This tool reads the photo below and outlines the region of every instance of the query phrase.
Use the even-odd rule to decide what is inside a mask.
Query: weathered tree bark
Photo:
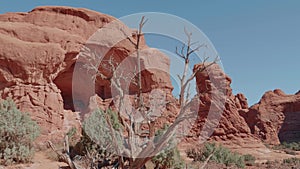
[[[64,143],[65,147],[64,145],[64,150],[61,152],[58,150],[56,148],[52,143],[51,141],[48,141],[48,143],[50,147],[57,155],[60,160],[65,163],[69,165],[68,166],[72,169],[80,169],[82,168],[76,165],[75,164],[72,160],[69,155],[69,146],[68,137],[66,134]]]

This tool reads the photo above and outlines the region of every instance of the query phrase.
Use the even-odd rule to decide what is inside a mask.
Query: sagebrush
[[[283,162],[285,164],[300,164],[300,159],[298,158],[293,157],[293,158],[284,159]]]
[[[33,157],[34,153],[33,141],[38,137],[39,133],[39,127],[36,122],[31,119],[29,115],[20,111],[12,100],[8,99],[9,100],[4,100],[0,102],[0,155],[3,164],[21,163],[25,163],[30,161]]]
[[[184,162],[180,155],[180,153],[175,143],[174,138],[171,138],[171,139],[168,143],[167,147],[160,152],[159,154],[152,158],[152,162],[155,164],[155,168],[158,169],[180,169],[184,168]],[[162,133],[165,133],[169,126],[167,125],[166,125],[161,129],[157,130],[156,135],[155,133],[156,138],[158,138],[164,134]]]
[[[77,144],[75,148],[79,154],[84,155],[88,154],[93,161],[97,161],[97,166],[106,166],[115,165],[118,158],[116,151],[117,151],[118,146],[113,144],[114,143],[113,138],[120,142],[121,140],[120,135],[118,131],[122,130],[122,126],[119,121],[116,113],[110,110],[105,110],[97,109],[88,117],[84,120],[82,128],[82,135],[81,139]],[[91,165],[95,165],[95,162],[92,162]]]
[[[241,155],[235,152],[233,152],[226,148],[220,145],[216,145],[215,143],[206,143],[203,147],[199,148],[200,147],[187,150],[187,156],[191,158],[195,161],[198,161],[203,162],[209,158],[210,157],[209,161],[212,161],[218,163],[225,164],[226,166],[235,165],[240,168],[244,168],[246,164],[249,165],[253,165],[255,161],[255,157],[251,155]]]
[[[284,142],[279,145],[273,147],[273,148],[278,150],[282,149],[286,149],[294,151],[300,151],[300,142],[293,142],[287,143],[289,142]]]

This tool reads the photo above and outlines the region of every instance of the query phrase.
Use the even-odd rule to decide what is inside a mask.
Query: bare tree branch
[[[200,169],[204,169],[208,163],[210,159],[211,159],[214,154],[216,150],[216,148],[208,157],[204,162],[202,166],[201,165]]]
[[[80,168],[75,165],[75,164],[70,157],[68,152],[65,148],[62,152],[56,149],[56,148],[52,143],[51,141],[48,141],[48,144],[51,149],[55,152],[60,160],[65,163],[68,164],[71,169],[80,169],[81,167]],[[68,142],[67,137],[65,137],[65,142]],[[68,145],[68,143],[65,143],[65,145]],[[68,147],[67,149],[69,149]]]

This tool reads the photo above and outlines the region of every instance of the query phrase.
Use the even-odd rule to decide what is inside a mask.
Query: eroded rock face
[[[216,128],[212,132],[212,139],[217,140],[228,140],[239,139],[247,137],[252,137],[250,130],[246,122],[243,117],[239,113],[239,111],[246,110],[248,109],[247,98],[242,94],[237,94],[236,96],[232,94],[232,90],[230,86],[231,80],[216,63],[213,66],[208,67],[206,71],[200,72],[196,74],[196,80],[198,89],[198,93],[200,98],[199,117],[194,128],[194,132],[199,134],[201,130],[209,130],[204,128],[205,123],[217,124]],[[195,70],[204,65],[196,65],[194,69]]]
[[[20,109],[29,113],[41,126],[42,134],[40,140],[54,139],[59,140],[70,127],[80,125],[80,121],[78,113],[74,113],[72,83],[73,71],[83,45],[87,45],[87,41],[93,42],[93,39],[89,39],[93,34],[115,20],[113,17],[103,14],[85,9],[72,8],[66,7],[38,7],[27,13],[9,13],[0,15],[0,93],[2,98],[11,97]],[[172,89],[171,81],[166,72],[164,72],[146,69],[157,62],[157,58],[164,58],[164,62],[158,64],[164,69],[169,70],[169,61],[167,57],[156,49],[151,49],[147,47],[142,36],[140,47],[143,49],[142,66],[147,70],[143,72],[143,82],[146,87],[144,93],[154,88],[164,88],[170,92]],[[133,54],[135,50],[134,45],[126,38],[112,45],[117,35],[131,36],[131,41],[136,42],[135,32],[124,25],[123,23],[117,22],[111,27],[105,30],[106,35],[96,40],[102,42],[97,46],[108,51],[107,55],[114,53],[118,63],[129,56],[135,58]],[[88,87],[83,83],[82,90],[78,90],[82,97],[78,97],[75,103],[82,104],[84,109],[88,109],[90,99],[95,93],[99,95],[102,100],[110,97],[109,83],[102,79],[97,79],[95,86],[95,91],[88,93],[84,93],[84,89]],[[104,91],[100,91],[98,87],[104,85]],[[130,88],[133,92],[136,88]],[[157,56],[150,59],[152,55]],[[103,71],[100,66],[98,70]]]
[[[72,127],[80,127],[80,121],[78,114],[64,110],[64,101],[62,96],[66,95],[70,95],[71,91],[59,83],[55,84],[55,79],[59,78],[63,73],[68,71],[76,61],[76,56],[79,52],[81,47],[91,34],[96,30],[114,19],[110,16],[83,9],[77,9],[62,7],[39,7],[27,13],[9,13],[0,15],[0,39],[1,43],[0,52],[0,89],[1,97],[5,98],[9,97],[13,99],[21,110],[29,113],[33,119],[37,121],[41,128],[41,136],[38,141],[43,142],[48,139],[53,141],[61,139],[66,131]],[[64,80],[69,80],[68,77]]]
[[[17,85],[11,86],[0,91],[2,98],[12,98],[15,102],[17,106],[21,109],[21,111],[29,113],[34,120],[36,120],[42,129],[41,133],[43,135],[61,130],[64,118],[63,100],[60,94],[60,90],[53,84],[45,85],[33,85],[19,84]]]
[[[256,104],[249,108],[249,112],[247,112],[244,116],[250,128],[252,133],[263,140],[267,143],[272,144],[278,144],[285,141],[287,142],[300,141],[300,98],[299,94],[293,95],[288,95],[279,89],[274,90],[266,92],[263,96],[259,103]]]

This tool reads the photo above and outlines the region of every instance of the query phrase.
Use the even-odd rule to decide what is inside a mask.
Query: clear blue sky
[[[99,0],[95,1],[61,0],[45,0],[41,1],[33,0],[20,1],[14,0],[0,1],[0,13],[20,11],[29,11],[36,6],[49,5],[59,5],[88,8],[118,17],[138,12],[161,12],[173,14],[188,20],[200,28],[208,37],[212,42],[220,55],[225,71],[233,80],[232,86],[234,93],[243,92],[247,97],[250,104],[257,102],[265,91],[280,88],[287,93],[292,94],[300,90],[300,1],[295,0],[279,1],[275,0],[269,1],[254,0],[250,1],[231,0],[225,1],[210,0],[208,1],[194,0],[185,1],[177,0],[151,1],[141,0],[119,1],[114,0],[104,1]]]

